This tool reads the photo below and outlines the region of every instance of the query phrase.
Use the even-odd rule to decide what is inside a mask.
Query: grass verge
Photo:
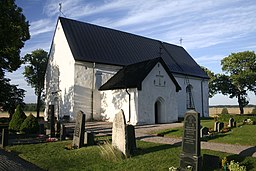
[[[108,160],[103,156],[102,156],[100,147],[96,145],[73,150],[65,150],[64,147],[72,142],[70,141],[64,141],[62,142],[46,143],[42,144],[22,145],[8,147],[9,150],[15,151],[18,155],[32,163],[33,163],[42,168],[49,171],[54,170],[99,170],[123,170],[121,171],[130,170],[146,170],[144,171],[153,170],[168,170],[168,168],[172,166],[177,167],[179,166],[179,156],[181,148],[176,146],[159,144],[145,142],[141,141],[137,141],[138,150],[132,157],[121,160]],[[229,161],[234,160],[239,162],[243,165],[247,166],[248,170],[251,170],[256,167],[256,158],[250,157],[243,158],[239,156],[220,152],[216,152],[208,150],[202,150],[202,155],[205,154],[215,155],[220,157],[220,159],[227,157]],[[211,171],[211,168],[204,168],[203,170]]]

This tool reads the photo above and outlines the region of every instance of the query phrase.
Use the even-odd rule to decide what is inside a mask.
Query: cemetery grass
[[[172,166],[177,167],[179,166],[179,155],[181,151],[181,148],[176,146],[170,145],[152,143],[140,141],[137,141],[137,146],[138,150],[132,157],[121,160],[116,161],[112,161],[108,160],[102,156],[100,148],[96,145],[73,150],[65,150],[64,147],[72,142],[70,141],[63,141],[61,142],[56,142],[39,144],[23,145],[9,146],[8,149],[17,153],[21,157],[30,162],[42,168],[43,169],[51,171],[52,170],[96,170],[118,170],[122,171],[127,170],[168,170],[168,168]],[[251,170],[252,168],[256,168],[256,158],[250,157],[243,158],[237,155],[229,154],[220,152],[216,152],[208,150],[202,150],[202,155],[205,154],[215,155],[220,157],[220,159],[227,157],[228,161],[234,160],[241,163],[241,165],[246,165],[248,170]],[[207,170],[209,171],[214,170],[206,167],[202,170]]]
[[[241,145],[245,145],[256,146],[256,137],[252,135],[254,135],[256,131],[256,125],[242,125],[242,123],[238,123],[236,128],[232,128],[231,131],[224,133],[217,133],[217,135],[211,138],[210,138],[203,139],[210,142],[224,143]],[[170,129],[157,131],[158,132],[153,132],[153,134],[160,134],[166,136],[164,137],[168,137],[181,138],[183,134],[183,128],[181,127],[177,128]],[[215,120],[201,120],[201,125],[213,129],[214,121]],[[228,122],[224,122],[225,126],[227,123]]]

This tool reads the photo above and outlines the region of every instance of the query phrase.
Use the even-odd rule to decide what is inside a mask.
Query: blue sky
[[[30,29],[31,39],[25,42],[25,46],[21,52],[21,57],[34,50],[40,48],[49,51],[57,20],[59,14],[59,3],[62,2],[62,11],[66,17],[128,32],[163,41],[173,44],[180,45],[180,40],[182,37],[182,45],[195,60],[198,64],[206,67],[216,73],[222,73],[221,69],[220,60],[234,52],[249,50],[255,51],[256,47],[256,1],[246,0],[154,0],[57,0],[16,0],[16,4],[22,8],[23,12],[30,24]],[[11,82],[26,90],[25,102],[36,102],[36,97],[34,94],[34,90],[27,85],[22,74],[24,68],[23,66],[15,72],[6,75],[13,80]],[[210,99],[210,105],[225,104],[237,104],[237,100],[220,95],[217,95]],[[254,94],[250,92],[249,99],[251,104],[256,104],[256,99]]]

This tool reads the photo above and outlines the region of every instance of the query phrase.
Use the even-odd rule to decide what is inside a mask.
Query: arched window
[[[193,88],[191,84],[189,84],[186,88],[186,92],[187,100],[186,98],[187,102],[187,109],[194,109],[195,108],[194,105],[192,91]]]

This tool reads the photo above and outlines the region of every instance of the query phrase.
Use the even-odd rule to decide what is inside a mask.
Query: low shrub
[[[254,108],[253,109],[251,113],[252,114],[256,115],[256,107]]]
[[[223,108],[221,112],[221,114],[229,114],[228,111],[228,109],[227,108]]]
[[[39,125],[36,117],[34,117],[31,113],[24,121],[21,126],[20,129],[21,132],[24,132],[28,134],[33,133],[37,133],[39,129]]]
[[[26,116],[22,109],[22,108],[19,104],[16,108],[15,113],[13,115],[11,120],[9,124],[9,130],[12,132],[16,132],[20,131],[20,128],[23,122],[26,118]]]

